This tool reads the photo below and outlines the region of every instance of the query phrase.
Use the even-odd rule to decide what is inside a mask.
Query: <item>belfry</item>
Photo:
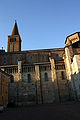
[[[8,41],[7,52],[10,52],[21,51],[21,40],[18,29],[16,19],[15,22],[12,32],[13,33],[9,36],[8,37]]]

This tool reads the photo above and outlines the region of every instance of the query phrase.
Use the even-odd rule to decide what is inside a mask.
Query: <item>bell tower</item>
[[[12,32],[13,33],[9,36],[8,37],[8,41],[7,52],[10,52],[21,51],[21,40],[18,29],[16,19],[15,22]]]

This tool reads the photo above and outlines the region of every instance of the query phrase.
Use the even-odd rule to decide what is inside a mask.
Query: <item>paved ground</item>
[[[38,105],[34,106],[36,105],[24,107],[12,108],[8,108],[7,111],[2,112],[4,113],[0,113],[0,120],[80,120],[80,103],[67,103],[65,104],[60,104],[54,105],[52,104],[48,105],[50,104],[46,105]]]

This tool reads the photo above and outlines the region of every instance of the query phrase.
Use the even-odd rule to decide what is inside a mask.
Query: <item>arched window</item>
[[[31,83],[31,75],[29,74],[27,75],[28,79],[28,83]]]
[[[45,81],[48,81],[48,73],[45,73],[44,75]]]

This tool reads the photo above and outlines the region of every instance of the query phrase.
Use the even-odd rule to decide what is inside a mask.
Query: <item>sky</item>
[[[80,31],[80,0],[0,0],[0,49],[3,47],[7,52],[7,47],[8,35],[11,35],[12,30],[16,19],[19,31],[22,41],[22,50],[28,50],[43,49],[56,48],[60,48],[65,46],[65,41],[67,36],[73,33],[78,32]]]

